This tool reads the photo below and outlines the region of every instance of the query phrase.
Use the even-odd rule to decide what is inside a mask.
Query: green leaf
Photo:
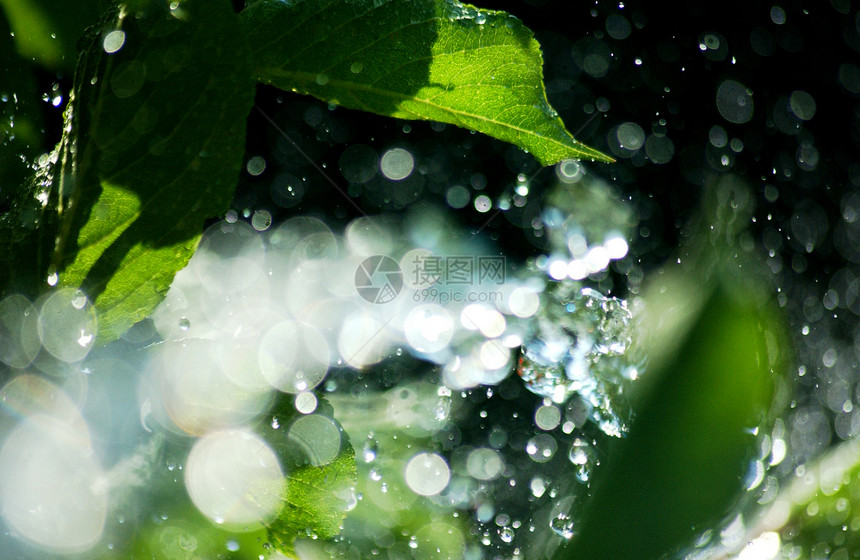
[[[308,465],[298,468],[287,476],[287,493],[284,506],[275,520],[269,524],[269,537],[282,553],[288,554],[293,549],[295,538],[330,538],[339,534],[346,511],[346,497],[355,483],[356,472],[354,451],[348,446],[333,462],[321,467]]]
[[[575,140],[547,101],[543,82],[541,49],[530,31],[515,17],[503,12],[480,10],[453,0],[299,0],[288,2],[277,0],[261,0],[244,9],[240,18],[253,50],[250,60],[257,80],[285,89],[307,94],[347,107],[404,119],[429,119],[472,129],[520,146],[533,154],[545,166],[569,158],[582,158],[612,162],[611,158]]]
[[[295,557],[294,543],[297,538],[331,538],[339,534],[349,501],[354,499],[357,471],[354,451],[345,432],[334,419],[331,405],[320,396],[316,410],[309,417],[296,412],[293,395],[281,394],[273,409],[273,422],[263,424],[262,434],[272,445],[280,457],[287,479],[284,503],[275,520],[268,524],[269,539],[279,551],[290,557]],[[326,440],[336,432],[341,446],[334,457],[324,457],[323,461],[315,461],[316,445],[328,447]],[[303,422],[305,433],[297,434],[296,421]],[[326,431],[320,430],[313,434],[314,426],[322,426]],[[322,455],[332,454],[330,450]]]
[[[754,432],[767,420],[772,409],[780,320],[769,306],[728,280],[725,273],[708,282],[690,280],[694,273],[687,271],[673,282],[661,282],[654,290],[666,289],[681,301],[668,315],[679,315],[683,319],[663,325],[657,320],[646,328],[660,330],[664,328],[682,341],[673,351],[658,351],[653,369],[641,380],[646,383],[634,407],[638,415],[627,438],[618,442],[611,451],[596,482],[593,498],[587,503],[580,523],[573,526],[577,536],[555,556],[566,559],[623,558],[629,560],[659,558],[689,544],[697,535],[716,526],[734,511],[745,495],[744,480],[761,448]],[[646,291],[646,308],[654,303]]]
[[[76,44],[86,28],[97,20],[98,16],[110,3],[104,0],[76,0],[72,2],[61,0],[0,0],[0,7],[4,11],[13,31],[16,48],[20,55],[51,69],[73,69],[76,57]]]
[[[147,316],[164,295],[176,271],[182,268],[195,250],[205,220],[226,212],[237,180],[243,154],[246,118],[253,101],[254,87],[245,65],[247,55],[236,17],[227,1],[188,0],[170,7],[153,1],[132,12],[126,5],[113,13],[101,27],[91,33],[77,70],[74,91],[67,113],[67,130],[60,148],[61,173],[54,189],[59,205],[60,230],[54,260],[62,285],[82,288],[94,302],[99,316],[99,340],[104,342],[117,338],[134,323]]]

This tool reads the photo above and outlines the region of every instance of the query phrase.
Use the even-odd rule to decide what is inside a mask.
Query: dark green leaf
[[[656,355],[656,370],[648,372],[643,381],[649,384],[636,404],[638,415],[626,440],[621,440],[610,454],[580,523],[573,528],[578,535],[555,557],[569,559],[656,559],[687,544],[698,534],[717,525],[731,513],[743,496],[744,480],[760,447],[754,432],[767,418],[772,406],[774,378],[774,340],[780,324],[771,309],[723,278],[712,290],[707,284],[687,280],[683,289],[670,290],[688,310],[674,309],[670,314],[684,318],[662,327],[656,320],[650,327],[667,328],[682,342],[674,351]]]
[[[206,219],[223,213],[229,205],[242,161],[246,116],[252,104],[254,88],[246,67],[247,55],[235,15],[227,1],[190,0],[171,7],[152,2],[136,12],[123,6],[98,30],[92,32],[80,62],[61,151],[62,174],[55,195],[61,200],[59,240],[54,260],[62,285],[83,288],[94,302],[99,315],[99,340],[110,341],[148,314],[163,297],[176,271],[185,265],[196,247]]]
[[[611,158],[576,141],[547,102],[543,81],[541,51],[532,34],[518,19],[503,12],[480,10],[453,0],[299,0],[292,2],[261,0],[247,7],[240,18],[253,50],[250,60],[257,80],[352,108],[398,118],[435,120],[475,130],[517,145],[531,152],[545,166],[567,158],[584,158],[611,162]]]

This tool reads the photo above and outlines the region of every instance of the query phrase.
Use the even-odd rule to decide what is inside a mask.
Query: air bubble
[[[558,407],[553,405],[543,405],[536,410],[535,415],[535,423],[540,429],[548,431],[557,427],[561,419],[561,413]]]
[[[726,80],[720,84],[717,90],[716,99],[717,108],[721,116],[730,122],[737,124],[742,124],[751,120],[753,115],[754,107],[752,96],[752,91],[742,84],[733,80]]]
[[[642,147],[644,143],[645,137],[643,129],[637,123],[627,122],[619,126],[616,133],[618,143],[621,148],[626,150],[635,151]]]
[[[786,23],[786,14],[783,8],[777,5],[776,5],[771,8],[770,13],[770,17],[772,22],[777,25],[782,25]]]
[[[572,444],[569,453],[569,460],[574,465],[575,471],[575,475],[580,482],[586,483],[590,480],[593,467],[597,464],[595,452],[591,444],[577,437]]]
[[[266,167],[266,161],[263,157],[259,156],[254,156],[248,160],[246,165],[246,169],[249,174],[253,176],[258,176],[262,174]]]
[[[379,167],[382,174],[387,178],[391,180],[398,181],[405,179],[412,173],[414,166],[414,159],[411,153],[402,148],[394,148],[385,152],[380,159]]]
[[[474,205],[475,209],[479,212],[484,213],[488,212],[492,207],[492,200],[488,196],[484,195],[480,195],[474,199]]]
[[[298,412],[305,414],[309,414],[316,410],[317,404],[317,397],[311,392],[305,391],[298,394],[295,399],[295,406]]]
[[[499,454],[496,450],[488,448],[478,448],[470,452],[467,458],[466,464],[466,468],[470,476],[478,480],[486,481],[495,479],[501,475],[504,464]]]
[[[27,417],[6,436],[0,455],[0,513],[7,528],[28,541],[57,553],[76,552],[90,548],[99,540],[104,530],[108,506],[108,494],[103,472],[96,460],[97,455],[89,445],[89,434],[55,417],[41,412]]]
[[[311,327],[288,321],[284,321],[271,327],[261,339],[258,356],[261,373],[274,388],[290,393],[297,393],[309,390],[321,383],[327,373],[330,356],[328,343],[320,333]]]
[[[606,18],[605,26],[606,30],[610,37],[617,40],[622,40],[628,38],[632,31],[632,27],[627,18],[619,14],[613,14]]]
[[[789,98],[789,105],[792,113],[800,119],[806,121],[810,120],[814,117],[816,110],[816,104],[814,98],[808,93],[804,91],[798,90],[792,93]]]
[[[371,463],[376,459],[378,451],[378,443],[371,435],[365,441],[362,447],[362,457],[365,463]]]
[[[428,353],[437,352],[446,348],[454,333],[454,322],[448,312],[443,307],[433,304],[423,304],[413,309],[406,317],[403,327],[403,332],[409,345],[419,352]]]
[[[76,362],[85,358],[93,346],[97,330],[97,321],[95,309],[88,301],[83,293],[75,289],[65,288],[46,296],[40,302],[38,331],[43,347],[55,357],[63,362]]]
[[[526,451],[532,460],[538,463],[543,463],[549,461],[554,455],[557,449],[557,444],[555,439],[551,436],[547,434],[540,434],[530,439],[526,446]]]
[[[342,443],[341,433],[339,428],[333,420],[321,414],[310,414],[296,419],[289,428],[288,439],[302,450],[311,464],[315,466],[323,466],[332,462],[340,452]]]
[[[202,513],[217,523],[246,530],[251,527],[259,526],[275,514],[282,503],[285,481],[278,459],[267,443],[251,432],[243,430],[230,430],[210,434],[198,440],[189,454],[185,470],[185,486],[192,501]]]
[[[412,491],[423,496],[430,496],[438,494],[447,486],[450,479],[450,471],[446,462],[441,456],[431,453],[419,453],[408,461],[404,475],[405,481]]]
[[[272,218],[271,213],[265,210],[259,210],[254,212],[251,222],[252,227],[257,231],[263,231],[268,230],[272,223]]]
[[[446,196],[446,200],[451,208],[459,209],[468,205],[470,198],[470,194],[468,189],[461,185],[454,185],[448,189]]]
[[[105,52],[109,54],[115,53],[123,47],[125,40],[125,33],[119,29],[106,34],[103,40],[103,47]]]

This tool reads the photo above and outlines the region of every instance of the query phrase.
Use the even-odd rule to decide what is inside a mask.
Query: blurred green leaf
[[[33,180],[32,166],[45,141],[41,132],[42,121],[33,68],[17,54],[7,23],[0,12],[0,295],[9,290],[34,295],[40,284],[39,262],[50,250],[50,225],[43,220],[44,206],[35,196],[44,192]]]
[[[194,251],[206,220],[227,210],[238,177],[244,145],[245,121],[253,101],[254,88],[245,64],[247,55],[236,17],[228,1],[189,0],[169,7],[154,2],[135,12],[120,8],[102,28],[91,32],[78,67],[73,95],[67,114],[67,131],[61,144],[59,170],[52,195],[63,202],[59,208],[60,230],[54,261],[62,286],[82,287],[94,302],[99,315],[99,341],[108,342],[148,315],[165,294],[176,271],[183,268]]]
[[[7,21],[0,14],[0,148],[0,156],[2,163],[0,167],[0,198],[4,187],[8,188],[8,165],[14,160],[31,159],[40,147],[42,140],[40,131],[41,125],[35,76],[30,65],[15,52],[14,44]]]
[[[689,544],[696,535],[716,526],[731,513],[744,494],[745,477],[759,450],[755,430],[767,419],[773,399],[773,333],[780,330],[779,319],[769,308],[721,277],[710,284],[688,280],[685,291],[675,291],[678,297],[690,296],[692,311],[687,314],[689,329],[681,329],[681,344],[672,356],[647,374],[651,380],[634,408],[639,412],[628,436],[611,451],[580,523],[573,528],[578,535],[555,557],[561,559],[655,559]],[[677,323],[668,326],[678,337]]]
[[[76,45],[87,27],[96,23],[99,15],[110,3],[104,0],[76,0],[72,2],[60,0],[0,0],[0,7],[5,12],[13,32],[16,49],[21,56],[52,70],[73,70],[77,56]]]
[[[776,554],[770,558],[788,557],[798,560],[810,560],[822,558],[837,560],[847,560],[855,556],[860,548],[860,441],[855,439],[841,443],[816,461],[803,466],[802,474],[784,482],[781,492],[761,517],[749,536],[754,541],[751,546],[768,547],[769,551],[779,544],[783,547],[782,555]]]
[[[308,94],[346,107],[398,118],[435,120],[475,130],[517,145],[531,152],[544,166],[572,157],[612,162],[609,157],[575,140],[546,100],[540,48],[532,34],[518,19],[504,12],[480,10],[453,0],[353,0],[300,0],[292,2],[260,0],[242,11],[241,20],[253,51],[250,60],[257,80],[288,90]]]
[[[314,454],[313,446],[322,443],[313,439],[297,444],[296,437],[289,434],[295,420],[309,418],[296,410],[293,395],[280,394],[272,410],[272,421],[261,424],[262,434],[277,452],[286,473],[286,492],[283,504],[275,519],[268,524],[269,539],[280,552],[290,557],[295,557],[294,543],[297,538],[329,539],[339,534],[346,512],[349,501],[354,500],[357,471],[354,451],[345,432],[335,421],[340,437],[339,453],[328,463],[317,465],[300,448],[310,446],[305,451]],[[333,421],[333,408],[319,395],[315,413]]]

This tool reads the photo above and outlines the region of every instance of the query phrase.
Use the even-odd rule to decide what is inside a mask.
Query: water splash
[[[630,414],[624,395],[624,383],[638,376],[638,370],[626,354],[632,342],[631,315],[624,300],[608,297],[591,288],[584,288],[572,281],[554,284],[543,294],[531,335],[522,346],[517,371],[530,391],[558,403],[564,403],[574,394],[581,395],[591,408],[591,417],[605,433],[617,437],[626,432]]]

